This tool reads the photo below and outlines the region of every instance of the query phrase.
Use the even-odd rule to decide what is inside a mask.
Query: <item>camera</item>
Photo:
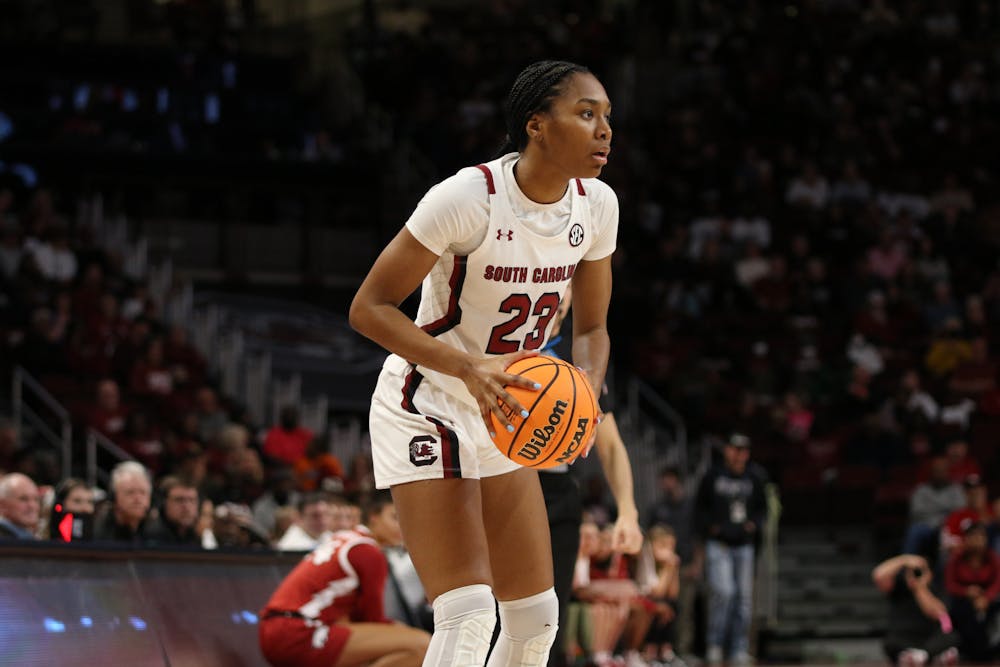
[[[912,569],[912,573],[915,578],[919,578],[923,576],[923,570],[921,567],[917,567]]]

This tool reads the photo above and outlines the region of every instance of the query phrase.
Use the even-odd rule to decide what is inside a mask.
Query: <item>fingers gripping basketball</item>
[[[509,385],[505,388],[530,412],[525,419],[501,401],[500,406],[515,429],[510,433],[500,426],[495,416],[491,414],[494,433],[493,442],[504,455],[523,466],[535,468],[547,468],[574,461],[591,437],[597,424],[598,406],[594,393],[584,373],[567,362],[551,357],[532,357],[517,360],[507,368],[507,372],[531,379],[542,386],[538,391]]]

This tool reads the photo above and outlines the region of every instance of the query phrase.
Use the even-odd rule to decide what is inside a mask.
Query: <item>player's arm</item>
[[[351,619],[355,622],[392,622],[384,615],[384,590],[388,575],[388,563],[379,548],[372,544],[362,543],[352,546],[348,553],[348,560],[355,570],[359,579],[358,596],[356,604],[351,613]]]
[[[613,549],[633,554],[638,552],[643,542],[643,535],[638,523],[638,513],[634,498],[632,471],[626,448],[617,426],[613,413],[607,413],[597,428],[595,446],[605,475],[617,506],[617,517],[613,532]]]
[[[573,331],[572,362],[587,373],[596,395],[600,396],[606,371],[610,349],[610,342],[607,326],[607,319],[612,288],[611,255],[596,261],[579,261],[572,280],[573,298]]]
[[[505,372],[506,367],[517,358],[531,355],[523,352],[500,356],[478,358],[436,339],[418,327],[398,306],[414,292],[436,263],[438,256],[418,241],[405,226],[380,254],[353,299],[349,314],[351,326],[357,331],[408,361],[462,379],[477,402],[485,425],[490,429],[489,412],[493,413],[502,425],[507,426],[509,421],[497,403],[497,396],[518,411],[524,410],[519,401],[503,388],[506,383],[533,389],[534,382]]]

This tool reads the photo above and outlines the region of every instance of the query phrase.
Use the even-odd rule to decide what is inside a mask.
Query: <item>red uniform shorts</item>
[[[328,626],[316,621],[309,621],[298,618],[276,616],[262,619],[259,624],[259,640],[262,653],[273,667],[335,667],[351,633],[348,627],[336,624]]]

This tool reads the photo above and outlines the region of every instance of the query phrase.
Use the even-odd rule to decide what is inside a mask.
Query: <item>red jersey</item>
[[[344,619],[348,622],[393,622],[384,616],[383,597],[388,571],[387,561],[377,544],[365,527],[336,532],[324,540],[294,568],[279,586],[261,613],[262,617],[271,611],[297,612],[308,619],[317,619],[327,626]]]

